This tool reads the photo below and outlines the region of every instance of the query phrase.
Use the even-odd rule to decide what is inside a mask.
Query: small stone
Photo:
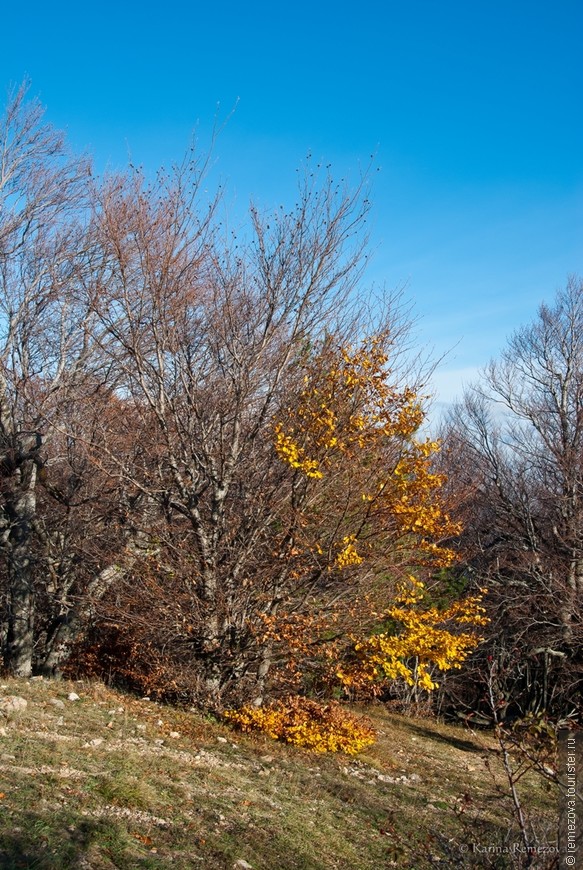
[[[252,865],[247,862],[246,860],[242,859],[238,859],[233,866],[234,870],[248,870],[253,870]]]
[[[64,709],[65,705],[63,701],[59,699],[50,699],[50,704],[59,709]]]
[[[16,756],[7,753],[3,753],[0,755],[0,759],[4,761],[14,761],[16,760]]]
[[[42,675],[37,675],[30,678],[31,682],[40,682],[44,679]]]
[[[180,737],[180,733],[175,731],[171,731],[169,734],[169,737],[175,739],[181,738]]]
[[[218,742],[227,744],[228,742],[227,738],[220,736],[218,736],[217,739]]]
[[[377,777],[378,781],[388,783],[394,783],[398,780],[396,780],[390,776],[383,774],[378,774]]]
[[[104,742],[103,738],[95,738],[90,741],[90,745],[94,747],[98,747],[99,746]]]
[[[80,700],[80,696],[76,693],[74,692],[70,692],[67,697],[69,701],[74,702]]]
[[[269,755],[263,755],[265,756],[261,756],[261,761],[263,761],[267,763],[269,763],[273,762],[274,758],[273,756]]]

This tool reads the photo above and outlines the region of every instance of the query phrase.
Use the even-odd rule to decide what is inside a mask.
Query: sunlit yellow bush
[[[352,715],[336,702],[330,702],[325,705],[299,696],[291,696],[262,707],[255,707],[248,705],[236,710],[227,711],[224,715],[229,722],[243,732],[261,731],[274,739],[318,752],[344,752],[350,754],[355,754],[374,742],[375,734],[368,719]]]

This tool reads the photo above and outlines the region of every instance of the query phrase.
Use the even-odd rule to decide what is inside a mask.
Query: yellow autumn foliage
[[[263,732],[273,739],[317,752],[344,752],[348,754],[355,754],[373,743],[376,737],[369,720],[363,717],[356,717],[336,702],[330,702],[324,705],[301,696],[290,696],[262,707],[247,705],[239,709],[226,711],[223,716],[231,724],[243,732]]]
[[[336,566],[340,568],[344,568],[361,564],[363,561],[363,557],[358,554],[355,545],[355,536],[353,535],[343,537],[341,546],[342,548],[338,554],[335,561]]]
[[[314,668],[320,668],[321,685],[374,694],[382,685],[396,680],[429,692],[437,686],[434,674],[459,667],[480,641],[478,628],[486,622],[480,596],[469,597],[446,607],[427,606],[425,585],[411,575],[395,590],[396,579],[411,570],[447,568],[457,559],[447,542],[459,533],[460,527],[448,514],[443,497],[445,477],[434,469],[440,441],[418,435],[424,416],[421,397],[410,387],[398,386],[388,366],[389,335],[365,339],[358,348],[334,346],[333,339],[305,364],[305,375],[299,393],[274,427],[274,447],[281,460],[309,480],[292,483],[308,495],[289,525],[294,528],[294,565],[289,570],[301,581],[303,577],[314,578],[311,616],[300,626],[292,615],[295,605],[280,608],[269,629],[270,639],[289,647],[289,678],[315,679]],[[273,717],[284,715],[279,708],[247,715]],[[395,626],[383,633],[370,634],[378,623]],[[316,582],[325,573],[326,581]]]
[[[394,604],[383,614],[383,619],[395,621],[401,627],[398,633],[380,633],[354,643],[356,662],[337,668],[336,676],[344,687],[358,687],[367,683],[392,681],[402,679],[409,685],[430,691],[439,686],[432,676],[434,668],[443,672],[454,668],[459,669],[469,654],[482,641],[476,629],[487,624],[488,620],[481,604],[485,590],[481,594],[464,598],[443,609],[421,606],[425,595],[425,585],[411,575],[406,583],[402,584]]]
[[[274,447],[281,460],[307,477],[319,480],[326,478],[337,480],[340,474],[351,472],[352,482],[360,478],[362,489],[355,495],[360,513],[351,510],[356,530],[346,529],[331,551],[336,549],[335,568],[344,568],[362,564],[364,557],[357,544],[363,529],[384,529],[393,541],[396,535],[412,541],[419,556],[418,563],[444,568],[454,561],[454,553],[439,542],[458,533],[460,527],[449,518],[440,496],[445,477],[432,471],[432,462],[440,447],[439,441],[414,437],[425,416],[415,390],[391,386],[384,345],[386,337],[380,336],[364,341],[358,349],[327,347],[309,366],[296,404],[285,409],[285,425],[281,420],[274,426]]]
[[[317,461],[308,459],[305,455],[304,450],[297,445],[290,436],[286,435],[282,430],[281,423],[275,427],[275,449],[281,459],[293,468],[303,471],[308,477],[317,478],[321,478],[323,475],[319,469]]]

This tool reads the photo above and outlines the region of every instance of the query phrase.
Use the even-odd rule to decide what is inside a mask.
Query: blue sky
[[[265,206],[291,202],[296,170],[308,152],[332,166],[334,175],[357,179],[361,168],[375,155],[371,233],[372,260],[366,280],[391,287],[405,286],[419,317],[419,341],[439,354],[450,351],[434,380],[439,401],[447,401],[501,348],[510,332],[533,317],[541,300],[550,299],[571,273],[583,274],[583,4],[578,0],[504,0],[407,0],[350,4],[340,2],[252,3],[168,3],[103,2],[95,4],[29,2],[20,14],[13,5],[3,11],[3,44],[0,59],[0,90],[28,75],[52,122],[67,129],[74,147],[92,152],[99,167],[123,167],[128,155],[147,169],[179,159],[195,129],[203,148],[208,143],[215,117],[222,121],[236,108],[217,141],[215,174],[225,182],[231,207],[237,214],[252,196]]]

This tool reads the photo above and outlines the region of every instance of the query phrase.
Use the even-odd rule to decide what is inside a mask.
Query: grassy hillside
[[[111,691],[100,684],[3,679],[0,696],[19,695],[29,702],[24,711],[0,722],[0,868],[20,868],[109,870],[113,868],[252,868],[256,870],[379,870],[385,868],[520,866],[522,861],[508,854],[509,844],[520,844],[501,762],[492,736],[445,725],[388,714],[381,705],[367,711],[379,733],[377,744],[358,757],[315,755],[275,743],[267,738],[250,739],[201,716]],[[526,808],[542,840],[552,843],[556,835],[556,797],[547,783],[530,774],[520,782]],[[543,857],[531,867],[550,866]]]

